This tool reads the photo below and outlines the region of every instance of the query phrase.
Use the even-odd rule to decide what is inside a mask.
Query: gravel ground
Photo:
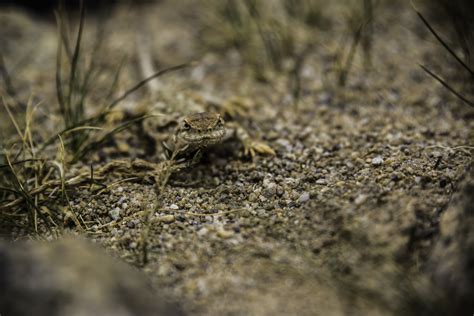
[[[321,33],[315,53],[309,57],[302,70],[301,96],[297,106],[293,101],[288,77],[276,75],[269,84],[255,81],[246,69],[238,66],[239,58],[234,51],[221,55],[207,52],[197,68],[188,73],[172,75],[177,82],[190,81],[194,91],[229,96],[243,94],[255,101],[251,116],[243,121],[246,126],[275,149],[276,156],[258,156],[252,160],[241,156],[242,147],[234,140],[210,150],[198,166],[174,174],[158,197],[154,183],[128,181],[120,182],[93,196],[86,188],[70,198],[72,206],[86,226],[83,232],[71,225],[67,230],[87,237],[145,273],[155,288],[176,300],[186,313],[201,315],[240,315],[393,314],[423,312],[443,313],[433,301],[447,293],[430,290],[446,283],[442,276],[450,270],[441,241],[456,230],[465,209],[452,201],[463,200],[454,194],[470,183],[471,152],[465,146],[472,144],[473,122],[463,119],[473,114],[422,72],[417,64],[437,52],[437,44],[418,34],[420,26],[409,6],[402,5],[383,12],[375,36],[371,71],[364,71],[361,55],[357,57],[346,88],[335,88],[330,79],[331,49],[338,45],[337,26],[330,32]],[[148,28],[157,30],[163,27],[184,37],[153,33],[158,54],[164,62],[187,59],[197,40],[188,34],[190,24],[174,18],[172,6],[166,2],[148,10],[143,19],[150,19]],[[142,266],[140,242],[144,226],[144,212],[155,208],[148,240],[149,263]],[[458,262],[459,280],[468,268],[462,265],[463,245],[451,249],[453,261]],[[134,24],[134,15],[117,11],[115,19]],[[141,156],[144,150],[128,144],[126,157]],[[133,143],[144,147],[132,132],[124,131],[124,139],[135,139]],[[120,23],[114,36],[131,36]],[[14,228],[13,237],[19,238],[28,234],[24,229]],[[466,285],[458,297],[469,293],[471,285]],[[109,182],[121,180],[118,175],[109,174]],[[473,238],[461,237],[471,247]],[[443,215],[451,218],[451,227],[448,220],[440,221]]]

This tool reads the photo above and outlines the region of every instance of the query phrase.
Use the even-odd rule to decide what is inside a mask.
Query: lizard
[[[147,86],[151,96],[159,100],[148,107],[149,118],[143,120],[142,130],[154,144],[153,152],[162,149],[162,157],[168,160],[172,159],[183,163],[185,167],[194,165],[200,160],[203,151],[208,147],[219,144],[235,136],[242,143],[244,150],[244,155],[253,157],[257,154],[275,155],[275,151],[266,143],[252,136],[235,118],[244,116],[253,103],[249,99],[234,97],[224,100],[208,93],[198,94],[191,92],[179,92],[173,93],[173,88],[164,86],[162,82],[157,81]],[[138,53],[140,68],[143,77],[149,77],[155,72],[149,47],[145,40],[138,46]]]
[[[244,155],[249,155],[253,158],[257,153],[264,154],[275,155],[274,150],[264,142],[252,137],[246,129],[238,121],[227,121],[223,119],[225,115],[232,118],[225,109],[221,112],[206,109],[210,106],[210,101],[198,102],[189,96],[182,100],[188,111],[184,112],[177,111],[176,106],[179,102],[174,101],[175,107],[173,108],[176,112],[163,115],[159,107],[153,108],[148,112],[152,117],[143,121],[143,130],[155,143],[155,147],[161,143],[163,155],[166,159],[177,159],[181,161],[186,161],[189,166],[199,162],[204,150],[211,146],[219,144],[235,136],[242,143],[244,150]],[[227,107],[234,107],[239,106],[235,100],[232,104],[225,105]]]

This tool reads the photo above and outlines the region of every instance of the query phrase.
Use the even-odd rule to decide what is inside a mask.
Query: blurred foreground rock
[[[446,313],[454,315],[472,314],[474,310],[474,198],[474,184],[473,169],[469,173],[457,197],[453,200],[448,208],[442,215],[440,221],[440,236],[432,255],[430,263],[434,293],[439,293],[441,297],[437,297],[437,314],[444,314]]]
[[[36,242],[0,243],[0,315],[165,315],[182,315],[178,308],[154,293],[143,275],[131,267],[116,261],[102,252],[98,247],[80,239],[67,238],[63,240],[50,243],[42,242]]]

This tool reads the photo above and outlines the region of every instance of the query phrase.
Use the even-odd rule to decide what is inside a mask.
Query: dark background
[[[40,0],[36,1],[20,0],[0,0],[0,8],[19,7],[40,15],[48,15],[53,12],[54,9],[58,7],[60,2],[62,2],[65,8],[70,11],[73,10],[77,10],[80,6],[80,0]],[[158,0],[84,0],[84,3],[88,11],[94,11],[112,7],[117,4],[138,5],[146,3],[155,3],[160,1]]]

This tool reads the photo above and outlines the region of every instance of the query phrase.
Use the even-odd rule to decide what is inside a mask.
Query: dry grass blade
[[[311,52],[313,48],[313,44],[308,44],[303,51],[299,55],[295,57],[295,64],[293,68],[292,75],[292,93],[295,107],[297,107],[300,99],[301,89],[301,72],[303,68],[305,62],[307,58]]]
[[[364,60],[365,68],[367,69],[371,66],[372,60],[373,35],[374,33],[374,4],[372,0],[363,0],[363,6],[365,25],[364,30],[361,41],[362,41],[362,45],[364,53]]]
[[[62,185],[61,180],[54,179],[46,182],[28,192],[32,196],[40,194],[50,189],[54,191],[57,187]],[[85,183],[89,183],[90,179],[89,177],[89,173],[84,174],[80,174],[71,178],[65,179],[65,186],[79,186]],[[24,198],[20,198],[13,201],[6,203],[0,205],[0,211],[10,209],[20,205],[24,202]],[[103,179],[103,177],[95,176],[95,179],[98,180]]]
[[[94,171],[93,181],[97,184],[97,181],[105,179],[105,175],[115,171],[124,174],[128,174],[136,176],[141,171],[145,171],[140,176],[154,172],[158,169],[156,164],[140,160],[129,161],[121,160],[114,160],[101,167]],[[54,179],[45,181],[39,186],[29,191],[29,195],[34,196],[46,192],[51,189],[53,191],[57,190],[57,188],[62,186],[64,180],[64,187],[76,187],[91,183],[91,172],[87,171],[70,177],[64,177],[64,179]],[[23,198],[19,198],[8,203],[0,204],[0,211],[9,209],[21,205],[23,202]],[[51,162],[56,169],[61,165],[56,162]],[[172,172],[175,169],[170,168]]]
[[[98,115],[92,118],[84,119],[79,122],[77,122],[75,126],[67,127],[56,135],[48,139],[44,142],[38,152],[43,151],[48,146],[55,142],[57,139],[57,135],[65,135],[69,133],[85,130],[97,130],[101,127],[91,126],[87,124],[98,124],[102,123],[108,113],[119,103],[145,85],[150,81],[168,73],[185,68],[190,67],[194,64],[192,63],[186,63],[163,69],[144,79],[125,92],[119,97],[107,105],[103,111]],[[144,119],[144,117],[142,117],[126,122],[115,129],[114,129],[113,133],[120,131],[137,121]],[[117,83],[120,70],[118,70],[116,74],[116,80],[114,80],[113,87]],[[85,153],[80,153],[84,150],[76,150],[75,156],[77,155],[84,156]],[[92,148],[96,145],[90,144],[85,145],[89,148]],[[87,139],[83,139],[81,144],[82,146]],[[59,94],[57,99],[62,98],[62,94]],[[110,95],[113,91],[111,88]],[[59,93],[61,89],[58,90]]]
[[[129,89],[125,92],[119,97],[112,101],[106,108],[104,112],[107,112],[114,108],[116,105],[125,99],[129,96],[152,80],[153,80],[159,77],[168,73],[192,66],[194,64],[192,63],[184,63],[182,64],[166,68],[159,71],[137,83],[136,85]]]
[[[456,54],[450,47],[439,35],[433,28],[430,24],[424,17],[416,8],[412,2],[412,6],[416,13],[423,23],[438,41],[456,60],[461,66],[469,72],[472,77],[474,77],[474,71]]]
[[[65,150],[64,143],[60,135],[58,135],[60,142],[60,150],[61,164],[56,164],[58,168],[60,174],[61,188],[63,199],[72,215],[73,220],[78,228],[81,230],[83,230],[82,226],[79,221],[77,215],[76,215],[71,203],[69,197],[67,193],[66,184],[65,174],[66,160],[65,156],[66,156]],[[52,162],[55,163],[57,162]]]
[[[41,146],[38,150],[38,152],[42,152],[44,150],[58,139],[58,135],[63,136],[76,132],[86,130],[103,130],[103,128],[102,127],[92,126],[76,126],[78,127],[73,127],[65,129],[57,134],[49,138],[43,142]]]
[[[116,90],[116,89],[118,85],[120,75],[123,68],[124,63],[125,65],[126,56],[123,56],[115,72],[113,79],[106,97],[106,99],[111,99]]]
[[[139,180],[141,178],[139,177],[130,177],[128,178],[122,179],[114,182],[104,187],[99,189],[94,195],[96,196],[101,194],[106,191],[122,183],[123,183],[135,180]]]
[[[6,111],[7,111],[9,117],[11,121],[14,126],[16,131],[20,138],[23,143],[24,141],[23,134],[20,129],[19,125],[16,120],[9,108],[9,107],[4,97],[2,95],[2,102]]]
[[[175,150],[172,154],[170,159],[162,162],[154,167],[153,171],[155,180],[156,189],[156,193],[157,197],[160,197],[166,186],[170,178],[173,173],[179,170],[176,160],[176,155],[178,154],[178,150]],[[162,206],[162,202],[159,198],[158,204],[155,208],[147,208],[143,207],[144,211],[144,227],[141,233],[141,263],[145,266],[148,262],[148,241],[152,220],[153,215],[156,209],[160,209]]]
[[[31,159],[26,159],[19,161],[12,162],[11,165],[15,165],[22,164],[28,162],[44,162],[44,159],[34,158],[29,158]],[[7,164],[1,164],[0,167],[0,169],[5,168],[9,168],[9,165]]]
[[[104,23],[105,17],[101,17],[101,19],[97,22],[97,26],[95,39],[94,44],[92,49],[91,58],[89,65],[84,77],[83,84],[81,91],[81,98],[79,102],[80,105],[83,106],[85,102],[85,98],[88,94],[90,87],[90,85],[93,81],[93,75],[98,73],[97,68],[101,71],[96,62],[101,48],[104,41],[105,32],[105,28]],[[120,64],[118,68],[121,68]],[[81,110],[84,111],[84,109]]]
[[[9,188],[4,187],[0,187],[0,191],[6,191],[4,192],[14,193],[16,195],[20,195],[21,193],[19,191]]]
[[[467,104],[473,107],[474,107],[474,102],[471,101],[467,99],[463,96],[453,88],[446,82],[440,77],[435,74],[427,68],[424,66],[420,64],[420,67],[428,74],[435,79],[440,83],[453,94],[459,98],[461,100]]]
[[[48,221],[35,202],[35,199],[31,196],[22,183],[16,171],[13,166],[9,157],[6,153],[5,157],[9,166],[13,181],[12,180],[12,184],[17,188],[17,192],[22,196],[22,200],[26,202],[26,206],[28,210],[28,213],[30,221],[33,225],[33,227],[37,228],[36,217],[38,214],[45,224],[47,229],[51,232],[51,228]]]
[[[66,14],[66,10],[64,4],[64,0],[59,0],[58,10],[55,10],[55,14],[57,21],[59,21],[62,23],[57,25],[60,27],[60,37],[58,43],[62,42],[63,43],[66,54],[66,56],[70,62],[72,59],[72,54],[73,56],[72,49],[70,43],[71,43],[69,33],[70,35],[70,30],[68,22],[67,24],[68,18]]]
[[[338,81],[339,86],[344,87],[347,81],[348,76],[353,63],[353,60],[355,55],[356,49],[361,39],[362,31],[364,26],[365,25],[361,24],[358,29],[354,32],[351,45],[346,61],[344,65],[340,71]]]
[[[106,141],[110,139],[113,135],[126,129],[132,125],[145,119],[151,116],[148,115],[145,115],[129,120],[119,125],[98,139],[99,140],[92,141],[84,145],[84,147],[78,149],[72,158],[72,162],[76,162],[83,157],[88,153],[93,150],[97,148]]]
[[[85,12],[85,8],[82,0],[80,2],[80,14],[79,27],[71,63],[71,68],[69,82],[68,104],[71,106],[74,87],[76,85],[77,69],[79,61],[81,43],[84,23]],[[83,109],[80,105],[75,111],[74,115],[81,117],[83,113]]]
[[[57,38],[57,42],[56,67],[55,78],[56,90],[56,94],[61,114],[63,117],[67,117],[66,109],[64,99],[64,92],[62,89],[62,80],[61,76],[62,66],[61,67],[62,61],[62,47],[63,43],[62,38],[62,21],[59,12],[55,11],[55,15],[57,24],[57,31],[58,33]]]
[[[13,96],[16,94],[12,82],[10,75],[6,67],[3,56],[0,51],[0,75],[2,76],[5,86],[6,91],[9,95]]]
[[[31,105],[32,101],[32,97],[31,96],[27,103],[25,119],[26,125],[25,123],[25,128],[23,136],[23,139],[28,142],[29,147],[28,148],[32,158],[35,159],[36,157],[36,152],[33,139],[31,126],[33,119],[35,110],[36,110],[41,103],[36,104],[32,109]]]

